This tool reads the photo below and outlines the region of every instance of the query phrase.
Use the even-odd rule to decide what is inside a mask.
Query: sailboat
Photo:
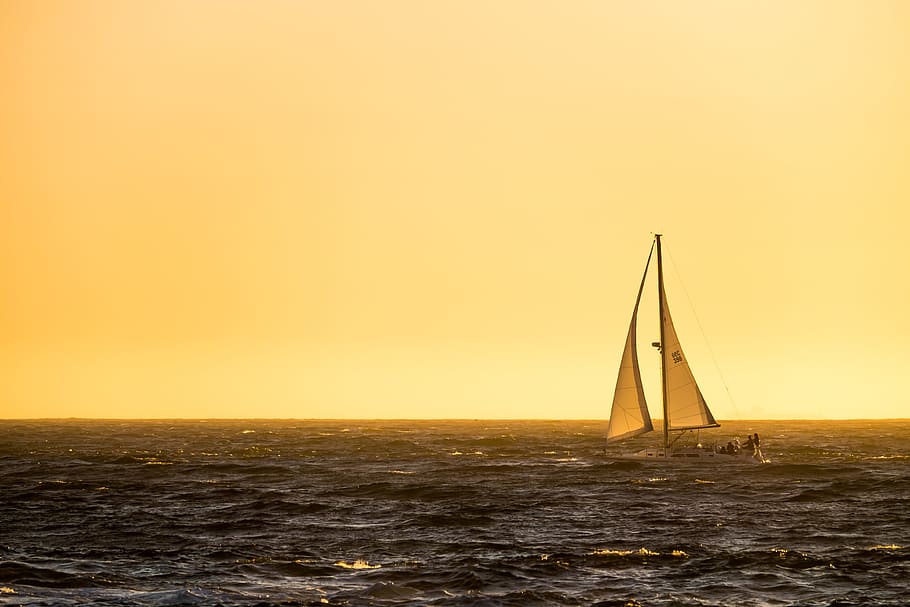
[[[766,463],[759,448],[747,447],[727,450],[699,444],[685,446],[676,444],[681,437],[692,431],[720,426],[712,414],[697,384],[681,346],[670,315],[664,286],[661,235],[656,234],[650,250],[636,300],[621,360],[607,431],[607,445],[637,436],[654,430],[646,401],[639,367],[637,341],[637,324],[639,307],[648,271],[655,249],[657,254],[658,307],[660,322],[660,341],[651,344],[660,351],[663,419],[663,445],[658,448],[648,448],[632,453],[624,453],[613,457],[619,459],[654,461],[682,461],[694,463]]]

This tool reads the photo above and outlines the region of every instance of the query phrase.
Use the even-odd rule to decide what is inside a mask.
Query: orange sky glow
[[[11,1],[0,3],[0,313],[0,417],[562,418],[606,419],[634,298],[654,231],[665,234],[668,293],[678,331],[705,397],[718,419],[908,417],[910,401],[906,391],[910,252],[904,234],[910,208],[910,3],[895,1],[714,2],[394,1]],[[657,402],[656,315],[645,298],[640,328],[643,372],[652,404]]]

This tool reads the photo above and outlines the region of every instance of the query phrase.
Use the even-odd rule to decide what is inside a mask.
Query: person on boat
[[[736,455],[737,451],[733,443],[732,442],[728,442],[726,449],[727,454],[732,455]]]
[[[760,439],[758,433],[756,432],[753,439],[754,451],[754,457],[760,461],[764,461],[764,458],[760,448]]]
[[[748,439],[746,443],[743,448],[744,449],[748,451],[753,451],[754,453],[754,442],[752,436],[748,436]]]

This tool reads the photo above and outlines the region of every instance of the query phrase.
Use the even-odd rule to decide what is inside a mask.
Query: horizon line
[[[87,417],[72,416],[68,417],[22,417],[0,418],[0,422],[15,421],[202,421],[285,421],[308,422],[350,422],[354,421],[385,422],[430,422],[435,421],[458,422],[586,422],[607,423],[609,418],[460,418],[400,418],[396,417],[384,418],[380,417],[374,418],[315,417],[311,418],[283,417],[115,417]],[[910,421],[910,417],[865,417],[861,418],[766,418],[744,419],[722,419],[717,421],[727,423],[760,422],[834,421],[854,422],[861,421]],[[662,421],[662,418],[653,418],[652,421],[658,420]],[[715,428],[704,428],[710,430]]]

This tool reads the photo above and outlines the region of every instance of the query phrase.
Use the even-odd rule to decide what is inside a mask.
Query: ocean
[[[542,606],[546,605],[647,606],[692,605],[910,605],[910,421],[729,421],[701,436],[702,443],[759,432],[768,465],[717,467],[686,463],[617,462],[604,456],[604,421],[353,421],[245,420],[170,421],[0,420],[0,605],[213,605]],[[656,444],[660,432],[628,442],[627,450]]]

